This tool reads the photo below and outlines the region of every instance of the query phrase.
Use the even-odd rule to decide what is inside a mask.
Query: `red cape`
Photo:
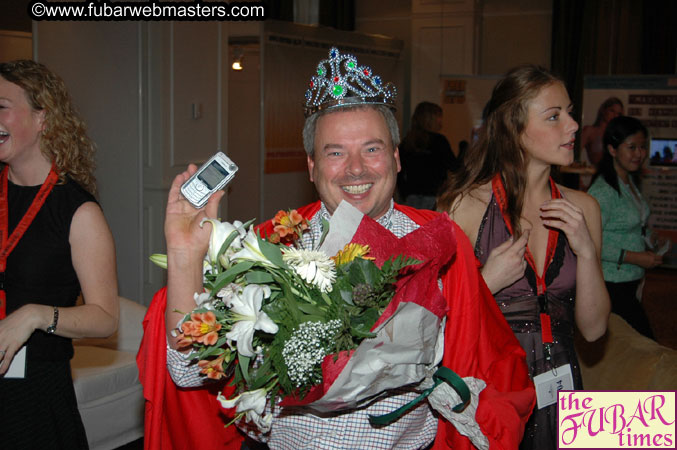
[[[171,378],[166,367],[166,347],[167,343],[165,328],[166,287],[155,294],[143,321],[144,335],[137,358],[140,380],[143,386],[145,399],[144,448],[148,450],[179,450],[190,449],[211,450],[240,449],[243,438],[235,426],[223,427],[230,420],[222,414],[222,410],[216,396],[221,389],[226,392],[234,390],[221,383],[214,383],[205,388],[186,389],[177,387]]]
[[[463,377],[470,376],[484,380],[488,385],[481,393],[476,418],[483,432],[489,439],[491,449],[516,449],[521,441],[525,424],[535,404],[535,391],[527,370],[524,353],[479,273],[471,244],[461,229],[454,222],[451,229],[457,241],[457,252],[452,264],[442,276],[444,297],[448,300],[449,310],[445,332],[445,350],[442,364]],[[166,368],[166,343],[164,317],[166,294],[163,288],[156,294],[144,320],[144,337],[137,359],[146,402],[145,449],[166,450],[189,448],[212,449],[239,449],[243,438],[234,426],[224,428],[224,417],[214,394],[220,388],[178,389],[171,379]],[[444,419],[440,419],[437,436],[432,449],[472,449],[472,444]],[[440,213],[396,205],[397,209],[419,224],[426,223]],[[310,218],[320,209],[320,203],[316,202],[297,209],[304,217]],[[272,220],[258,226],[263,235],[272,233]]]

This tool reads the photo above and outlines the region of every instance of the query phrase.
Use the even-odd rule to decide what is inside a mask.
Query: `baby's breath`
[[[301,387],[320,383],[322,379],[320,365],[325,356],[330,353],[332,346],[332,340],[341,327],[341,320],[332,320],[328,322],[304,322],[296,329],[285,343],[282,353],[288,369],[288,377],[296,387]]]

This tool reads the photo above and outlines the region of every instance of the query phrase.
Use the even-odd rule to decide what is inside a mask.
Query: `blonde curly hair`
[[[0,76],[6,80],[21,87],[24,91],[29,104],[35,111],[44,111],[44,128],[40,137],[40,148],[43,154],[55,164],[61,183],[65,182],[67,175],[92,194],[96,195],[96,181],[93,173],[95,168],[95,145],[86,133],[86,126],[73,105],[71,98],[62,79],[42,64],[29,60],[17,60],[0,64]]]

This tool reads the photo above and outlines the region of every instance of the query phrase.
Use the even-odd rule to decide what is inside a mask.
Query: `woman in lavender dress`
[[[605,334],[610,307],[600,264],[601,224],[599,205],[589,195],[556,184],[551,177],[551,165],[570,165],[574,158],[574,141],[578,125],[571,116],[571,103],[563,82],[542,68],[529,65],[512,69],[494,88],[479,139],[468,151],[464,166],[448,180],[445,191],[438,200],[438,208],[449,213],[476,245],[476,253],[482,264],[482,275],[526,353],[527,361],[538,391],[548,387],[537,375],[555,374],[576,389],[583,387],[573,344],[573,334],[575,325],[589,342]],[[542,395],[529,422],[520,449],[557,449],[556,404],[547,404],[547,395]]]

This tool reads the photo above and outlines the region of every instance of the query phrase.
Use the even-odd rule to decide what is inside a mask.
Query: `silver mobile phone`
[[[181,193],[191,204],[197,208],[203,207],[213,193],[225,187],[231,181],[238,169],[237,165],[224,154],[219,151],[197,170],[181,187]]]

